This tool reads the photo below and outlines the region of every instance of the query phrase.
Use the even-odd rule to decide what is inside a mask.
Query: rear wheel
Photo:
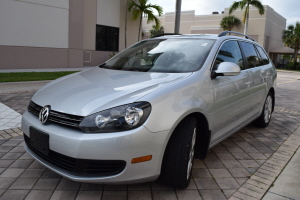
[[[271,115],[273,110],[273,96],[269,91],[269,93],[265,101],[264,105],[263,110],[259,118],[256,119],[253,123],[255,126],[264,128],[264,127],[268,126],[269,123],[271,119]]]
[[[197,120],[192,117],[188,117],[181,122],[176,128],[173,133],[170,139],[165,152],[162,164],[160,179],[161,182],[172,187],[180,188],[184,189],[188,186],[191,178],[191,174],[193,163],[195,151],[196,138],[197,134]]]

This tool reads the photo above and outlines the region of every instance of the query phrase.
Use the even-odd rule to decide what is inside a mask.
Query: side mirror
[[[236,64],[231,62],[223,62],[221,63],[220,63],[217,70],[213,71],[212,70],[211,77],[212,79],[216,78],[218,76],[234,76],[239,75],[241,71],[240,67]]]

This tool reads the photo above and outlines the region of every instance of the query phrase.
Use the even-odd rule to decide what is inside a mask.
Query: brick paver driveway
[[[96,199],[206,199],[220,200],[225,199],[260,199],[272,183],[276,173],[278,174],[293,154],[293,151],[299,147],[298,136],[289,136],[300,126],[300,107],[299,103],[300,95],[300,73],[278,72],[278,89],[276,95],[276,107],[270,125],[266,128],[255,128],[251,124],[210,150],[206,160],[195,160],[192,174],[193,178],[189,187],[185,190],[178,190],[164,186],[157,182],[129,185],[102,185],[73,182],[60,176],[45,168],[26,153],[23,148],[23,140],[22,133],[19,128],[0,131],[0,199]],[[23,112],[34,92],[20,92],[16,93],[0,93],[0,102],[20,113]]]

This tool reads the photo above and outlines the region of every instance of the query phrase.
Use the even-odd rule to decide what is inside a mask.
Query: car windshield
[[[188,72],[192,72],[200,69],[212,47],[215,40],[205,39],[159,39],[155,40],[150,40],[142,41],[123,51],[99,67],[117,70],[130,71],[153,72],[175,73]]]

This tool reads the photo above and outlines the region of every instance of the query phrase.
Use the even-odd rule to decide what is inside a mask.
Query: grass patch
[[[300,72],[300,70],[296,70],[286,69],[277,69],[276,67],[276,70],[281,71],[287,71],[296,72]]]
[[[4,73],[0,73],[0,82],[15,82],[32,81],[51,80],[52,80],[71,74],[76,72],[78,71],[64,71],[60,72],[18,72]]]

